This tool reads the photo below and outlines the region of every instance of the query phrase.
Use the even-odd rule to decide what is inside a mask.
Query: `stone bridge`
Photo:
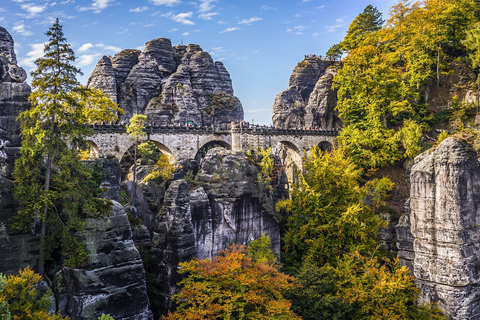
[[[318,145],[325,149],[331,147],[339,131],[323,130],[279,129],[270,127],[246,126],[236,123],[203,127],[171,126],[162,126],[151,124],[146,126],[147,140],[151,141],[173,162],[184,159],[195,159],[201,150],[205,150],[210,146],[220,146],[237,151],[257,150],[258,147],[269,148],[281,143],[290,154],[290,158],[301,165],[301,156],[312,147]],[[127,133],[125,125],[107,124],[91,126],[95,134],[88,141],[91,147],[91,154],[95,157],[115,157],[120,161],[127,151],[134,143]]]

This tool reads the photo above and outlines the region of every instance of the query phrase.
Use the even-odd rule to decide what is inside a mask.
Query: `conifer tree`
[[[130,124],[127,127],[127,132],[131,138],[134,142],[134,157],[133,180],[133,184],[131,192],[131,200],[132,202],[134,197],[136,186],[136,171],[137,153],[138,141],[144,138],[146,135],[144,131],[147,118],[147,116],[139,114],[134,114],[130,120]]]
[[[382,13],[375,7],[368,5],[361,14],[356,17],[351,24],[344,39],[340,44],[343,49],[347,51],[358,47],[362,42],[369,34],[380,30],[384,22],[382,18]]]
[[[78,264],[87,257],[84,251],[80,249],[72,234],[82,226],[81,217],[95,210],[96,203],[92,186],[87,183],[91,177],[89,171],[79,160],[79,150],[86,148],[86,137],[92,133],[87,124],[94,122],[116,120],[118,112],[123,112],[101,92],[80,86],[76,76],[82,72],[72,64],[75,60],[74,52],[64,36],[58,17],[46,34],[50,39],[44,49],[44,56],[35,61],[37,69],[32,72],[32,92],[29,98],[32,108],[20,114],[22,140],[21,157],[17,160],[14,175],[16,185],[14,193],[21,206],[14,224],[18,229],[25,230],[37,221],[41,221],[39,263],[39,274],[43,276],[45,271],[44,267],[47,229],[47,224],[55,224],[56,239],[61,238],[63,254],[67,264]]]

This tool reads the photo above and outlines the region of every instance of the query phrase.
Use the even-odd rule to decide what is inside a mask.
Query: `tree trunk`
[[[40,239],[39,260],[39,267],[38,272],[43,278],[45,273],[44,258],[44,242],[46,232],[48,205],[46,202],[44,206],[43,216],[40,235]],[[51,158],[49,153],[47,157],[45,184],[44,190],[48,193],[49,189],[50,180],[51,174]],[[51,141],[50,144],[51,146]]]
[[[437,58],[436,75],[437,80],[436,85],[438,89],[439,86],[440,78],[439,74],[440,64],[440,43],[439,46],[437,50]]]
[[[133,176],[133,182],[131,194],[130,200],[133,205],[134,196],[136,189],[136,172],[137,154],[137,138],[135,135],[135,140],[134,157]]]

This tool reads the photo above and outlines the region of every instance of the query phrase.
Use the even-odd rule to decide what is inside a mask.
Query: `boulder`
[[[208,197],[210,208],[205,206],[201,190],[197,191],[196,198],[200,200],[199,204],[192,202],[192,206],[206,212],[197,212],[192,209],[192,215],[207,216],[211,214],[212,226],[194,226],[194,230],[212,230],[213,241],[211,247],[204,246],[203,252],[196,253],[203,256],[211,256],[226,248],[230,243],[247,244],[251,241],[260,237],[263,233],[271,237],[272,249],[279,257],[280,249],[280,238],[278,221],[275,216],[272,201],[267,195],[263,186],[257,182],[258,170],[249,161],[243,152],[232,151],[221,148],[214,148],[209,150],[195,179],[203,188],[205,193]],[[206,224],[211,219],[197,219],[199,223]]]
[[[117,103],[117,89],[116,78],[112,63],[109,57],[103,56],[98,62],[94,70],[90,76],[87,82],[87,87],[102,88],[102,90],[113,102]]]
[[[7,58],[11,63],[15,64],[17,63],[16,59],[16,55],[14,49],[14,42],[12,37],[6,29],[2,27],[0,27],[0,56],[3,56]]]
[[[176,283],[181,279],[177,273],[178,263],[192,259],[195,255],[195,241],[191,216],[190,205],[190,197],[187,183],[183,180],[176,180],[170,185],[165,194],[164,204],[156,218],[153,230],[151,251],[157,266],[158,276],[162,283],[162,304],[165,311],[171,308],[171,303],[170,299],[176,290]]]
[[[190,190],[189,185],[185,180],[181,179],[173,181],[166,191],[163,204],[157,216],[153,227],[152,246],[151,252],[158,267],[158,275],[163,285],[162,291],[164,309],[168,310],[170,306],[169,299],[176,291],[176,283],[181,279],[177,273],[178,262],[187,261],[195,257],[202,259],[211,258],[233,243],[245,245],[264,234],[270,236],[272,243],[272,249],[279,257],[280,251],[280,238],[279,225],[274,213],[273,205],[271,199],[267,197],[263,186],[257,183],[258,170],[246,157],[243,152],[235,152],[220,148],[212,148],[207,153],[193,183],[196,187]]]
[[[341,127],[341,122],[335,109],[337,102],[337,91],[332,88],[333,80],[337,73],[337,69],[332,67],[331,67],[326,70],[324,75],[322,75],[316,83],[314,88],[309,98],[308,103],[305,108],[305,123],[304,125],[305,129],[316,128],[320,128],[329,130],[338,129]]]
[[[434,150],[417,157],[411,171],[410,210],[409,218],[414,250],[413,269],[416,284],[421,290],[420,303],[438,302],[439,306],[453,319],[480,319],[480,235],[480,164],[470,147],[450,137],[446,139]]]
[[[67,314],[71,319],[96,319],[103,314],[109,314],[115,319],[129,319],[133,320],[152,319],[146,288],[145,273],[140,255],[132,239],[132,231],[124,208],[117,202],[113,202],[113,207],[105,217],[91,218],[86,220],[85,232],[80,235],[79,239],[85,243],[88,256],[87,264],[81,268],[69,268],[65,267],[54,277],[59,301],[59,308],[63,314]]]
[[[128,121],[134,113],[147,114],[149,122],[154,122],[161,125],[185,125],[189,122],[196,126],[205,126],[243,120],[243,109],[241,103],[234,95],[231,79],[222,62],[214,62],[210,55],[202,50],[200,46],[193,44],[172,47],[170,40],[160,38],[148,42],[143,52],[136,50],[124,50],[114,56],[111,60],[107,57],[103,57],[98,63],[86,86],[100,89],[115,101],[125,111],[125,115],[121,116],[122,121]]]
[[[318,128],[331,130],[336,129],[341,127],[341,122],[338,117],[335,107],[337,102],[337,91],[332,89],[333,81],[340,63],[327,60],[323,60],[315,56],[306,56],[304,60],[297,64],[290,77],[289,88],[283,91],[276,96],[273,107],[273,125],[278,128],[285,129],[305,129]]]
[[[37,264],[38,256],[38,239],[28,234],[12,234],[10,228],[11,218],[16,214],[17,204],[13,197],[12,191],[13,187],[13,179],[11,175],[14,167],[14,162],[19,155],[21,142],[20,131],[20,124],[16,119],[20,113],[30,107],[28,100],[31,90],[30,86],[25,82],[26,74],[22,68],[16,65],[16,59],[13,38],[4,28],[0,27],[0,189],[0,272],[8,274],[15,273],[20,269],[30,266],[34,268]]]

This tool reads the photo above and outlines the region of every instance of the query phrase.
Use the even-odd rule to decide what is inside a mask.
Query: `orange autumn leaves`
[[[301,319],[290,310],[291,303],[282,296],[285,291],[294,287],[294,278],[280,272],[274,264],[266,262],[259,263],[255,261],[248,255],[244,246],[233,245],[212,260],[194,260],[180,263],[180,273],[189,275],[179,283],[183,288],[179,294],[175,295],[173,299],[178,305],[175,313],[170,312],[165,319],[171,320],[178,319],[186,320],[221,319]]]

